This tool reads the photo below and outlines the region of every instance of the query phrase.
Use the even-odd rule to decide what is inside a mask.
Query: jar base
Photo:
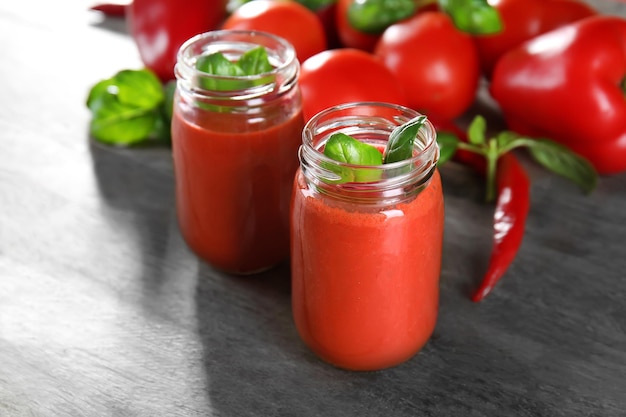
[[[368,363],[362,362],[359,363],[347,361],[339,361],[317,354],[320,359],[336,368],[343,370],[355,372],[373,372],[385,370],[399,366],[407,362],[417,355],[421,350],[421,348],[416,351],[409,354],[397,357],[392,360],[382,360],[378,362],[373,361]]]

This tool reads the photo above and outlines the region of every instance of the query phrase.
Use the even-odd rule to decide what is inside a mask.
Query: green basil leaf
[[[467,131],[468,137],[468,142],[475,145],[481,145],[486,143],[486,121],[484,117],[480,115],[476,115],[470,124]]]
[[[155,74],[151,71],[146,69],[140,70],[122,70],[114,77],[118,90],[118,96],[120,101],[126,104],[143,108],[152,108],[160,104],[164,99],[164,94],[162,84]]]
[[[330,6],[336,2],[336,0],[295,0],[299,3],[306,7],[310,10],[315,11],[317,11],[323,8]]]
[[[373,146],[362,142],[350,136],[343,133],[335,133],[327,141],[324,148],[324,155],[336,161],[354,165],[364,165],[371,166],[382,165],[382,154]],[[380,179],[380,171],[374,171],[365,169],[342,167],[332,166],[326,166],[341,177],[340,182],[368,182]]]
[[[437,164],[439,166],[450,160],[454,155],[458,149],[459,139],[453,134],[448,132],[440,131],[437,136],[437,140],[440,151],[440,155]]]
[[[104,96],[108,95],[113,94],[117,91],[117,87],[114,86],[115,82],[113,77],[109,79],[103,80],[95,84],[89,91],[88,96],[86,102],[87,107],[94,113],[98,111],[105,103]]]
[[[587,193],[591,192],[597,184],[598,179],[598,175],[592,164],[586,159],[575,153],[565,146],[546,139],[539,139],[528,142],[527,148],[535,161],[551,171],[572,181],[582,188]]]
[[[385,151],[384,163],[387,164],[404,160],[412,157],[414,144],[419,129],[423,126],[427,119],[423,114],[402,125],[397,127],[391,132]]]
[[[449,15],[458,29],[473,35],[482,35],[498,33],[502,30],[503,26],[501,18],[498,10],[489,4],[487,0],[438,0],[438,3],[442,10]]]
[[[244,53],[240,58],[238,62],[238,65],[242,70],[245,75],[256,75],[271,71],[273,68],[269,61],[267,51],[263,46],[258,46]]]
[[[142,109],[128,106],[120,103],[114,98],[102,98],[103,105],[98,112],[92,119],[90,123],[90,131],[93,137],[103,143],[121,145],[129,145],[138,143],[144,141],[149,138],[151,133],[155,127],[159,117],[159,113],[154,109]]]
[[[241,77],[246,75],[240,66],[226,58],[221,52],[217,52],[199,57],[196,62],[196,69],[205,73],[218,76],[233,77]],[[223,80],[207,77],[200,78],[200,84],[205,90],[220,91],[236,90],[241,88],[241,83],[235,80]]]
[[[270,71],[274,68],[270,63],[266,48],[259,46],[249,50],[242,55],[237,62],[232,62],[220,52],[216,52],[208,55],[202,56],[196,61],[196,69],[202,72],[213,75],[227,77],[243,77],[262,74]],[[201,78],[200,83],[202,87],[208,90],[219,91],[224,91],[248,88],[252,86],[270,83],[274,77],[264,77],[260,80],[217,79],[208,77]]]
[[[220,52],[216,52],[211,54],[200,56],[196,62],[196,69],[209,74],[221,76],[242,76],[246,75],[242,69],[235,63],[229,60]]]
[[[90,125],[90,133],[95,139],[108,144],[129,145],[144,141],[150,138],[161,118],[160,108],[165,98],[161,83],[154,73],[146,69],[140,70],[122,70],[109,79],[98,82],[90,89],[86,103],[92,114]]]
[[[374,34],[381,33],[390,25],[413,15],[417,8],[414,0],[363,0],[351,2],[347,12],[348,21],[352,27],[362,32]]]
[[[371,145],[362,142],[350,136],[343,133],[334,133],[325,144],[324,153],[328,157],[337,161],[355,165],[382,165],[382,156],[378,149]]]

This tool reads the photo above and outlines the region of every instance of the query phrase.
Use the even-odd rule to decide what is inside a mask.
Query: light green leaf
[[[468,135],[468,139],[469,143],[476,145],[481,145],[486,143],[486,121],[484,117],[480,115],[476,115],[470,124],[467,131]]]
[[[382,155],[375,147],[360,141],[350,136],[343,133],[334,133],[326,143],[324,149],[324,155],[336,161],[354,165],[373,166],[382,165]],[[380,171],[363,168],[359,168],[331,166],[329,164],[327,168],[338,174],[341,178],[340,182],[368,182],[380,179]]]
[[[242,70],[245,75],[256,75],[271,71],[273,67],[270,63],[266,49],[261,46],[252,49],[243,54],[238,61],[238,65]]]

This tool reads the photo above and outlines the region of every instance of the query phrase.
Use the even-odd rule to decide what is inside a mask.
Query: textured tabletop
[[[96,144],[88,136],[89,113],[84,103],[90,86],[124,68],[140,68],[140,61],[122,20],[103,20],[99,15],[87,12],[88,2],[25,0],[0,4],[0,306],[0,417],[292,416],[577,416],[618,417],[626,414],[626,174],[602,178],[591,196],[523,158],[532,180],[531,205],[524,242],[514,263],[493,294],[479,304],[468,299],[486,266],[491,245],[492,206],[482,202],[484,182],[466,167],[452,162],[441,168],[446,206],[446,216],[439,320],[433,338],[417,356],[400,366],[383,371],[358,373],[339,370],[317,359],[299,339],[291,318],[289,269],[287,264],[259,276],[242,278],[223,275],[197,259],[182,241],[175,218],[171,150],[165,147],[114,148]],[[623,13],[625,3],[597,0],[597,5],[607,12]]]

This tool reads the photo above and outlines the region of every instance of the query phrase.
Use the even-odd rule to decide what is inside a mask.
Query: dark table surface
[[[89,86],[123,68],[140,68],[139,58],[122,20],[107,20],[86,11],[89,2],[27,0],[0,4],[0,417],[71,416],[626,416],[626,174],[602,178],[594,194],[584,196],[575,186],[524,161],[532,177],[532,204],[523,246],[509,272],[493,294],[477,305],[467,298],[484,271],[490,249],[493,207],[481,202],[483,182],[464,166],[449,164],[442,168],[446,203],[446,224],[439,321],[433,338],[419,354],[405,364],[389,370],[365,373],[344,372],[319,361],[300,341],[291,318],[289,272],[287,264],[260,276],[241,278],[227,276],[198,261],[181,240],[174,211],[171,150],[161,147],[122,149],[97,145],[88,139],[89,111],[83,106]],[[598,0],[607,11],[623,12],[622,4]]]

